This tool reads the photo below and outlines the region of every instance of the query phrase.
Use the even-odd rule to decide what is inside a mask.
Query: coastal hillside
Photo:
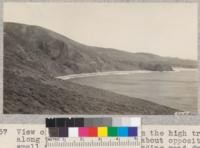
[[[168,71],[173,70],[172,67],[178,67],[193,68],[197,66],[197,61],[185,60],[174,58],[162,57],[157,55],[146,53],[131,53],[113,49],[94,47],[84,45],[74,41],[68,38],[46,29],[36,26],[31,26],[22,24],[10,23],[5,23],[4,28],[5,44],[11,46],[15,46],[15,48],[11,48],[14,58],[8,60],[12,63],[7,65],[9,66],[13,64],[20,64],[12,66],[13,71],[17,71],[22,74],[27,74],[24,71],[20,72],[20,68],[17,66],[22,66],[36,70],[49,75],[55,76],[59,76],[69,74],[88,73],[92,72],[129,70],[133,70],[144,69],[149,70]],[[32,74],[32,72],[29,72],[28,75]]]
[[[171,71],[175,67],[194,68],[197,66],[196,61],[178,59],[178,58],[161,57],[157,55],[146,53],[132,53],[120,51],[120,50],[95,47],[84,45],[49,30],[40,27],[14,23],[4,23],[4,113],[22,113],[63,114],[132,114],[172,114],[178,110],[164,106],[137,98],[133,98],[121,95],[111,92],[103,90],[72,83],[72,82],[57,79],[54,77],[70,74],[74,74],[96,72],[103,71],[138,70],[142,69],[146,70],[161,71]]]

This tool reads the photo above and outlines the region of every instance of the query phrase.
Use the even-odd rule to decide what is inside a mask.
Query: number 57
[[[0,129],[0,135],[5,135],[7,133],[7,129]]]

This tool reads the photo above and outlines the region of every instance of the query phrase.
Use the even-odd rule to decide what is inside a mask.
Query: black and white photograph
[[[80,3],[47,3],[37,2],[33,3],[27,2],[17,3],[12,2],[4,4],[3,43],[4,41],[3,70],[3,110],[4,114],[66,114],[75,115],[79,114],[102,115],[173,115],[177,112],[188,112],[193,114],[197,114],[198,88],[198,16],[196,3]]]

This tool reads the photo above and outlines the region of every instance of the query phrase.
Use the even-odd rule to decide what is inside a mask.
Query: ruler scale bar
[[[47,147],[67,147],[65,146],[70,147],[100,147],[105,146],[109,147],[113,147],[128,146],[126,147],[133,146],[139,146],[140,144],[137,140],[137,138],[134,139],[130,138],[126,139],[128,138],[118,138],[117,140],[115,139],[101,139],[103,140],[96,139],[92,139],[91,141],[91,139],[87,141],[83,140],[85,141],[79,140],[69,139],[66,141],[59,140],[61,141],[59,142],[49,142],[47,145]]]

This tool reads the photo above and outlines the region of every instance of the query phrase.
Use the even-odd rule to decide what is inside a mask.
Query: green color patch
[[[108,136],[111,137],[117,137],[118,135],[118,128],[116,127],[108,127]]]

